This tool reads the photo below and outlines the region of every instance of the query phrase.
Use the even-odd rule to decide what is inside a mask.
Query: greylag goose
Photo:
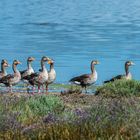
[[[33,87],[33,94],[34,92],[34,86],[37,85],[38,87],[38,93],[40,93],[40,88],[48,79],[48,72],[45,66],[45,62],[49,60],[49,58],[45,56],[43,56],[41,60],[41,71],[38,73],[34,73],[25,77],[24,79],[28,80],[28,81]]]
[[[91,85],[95,83],[97,81],[97,77],[98,77],[97,73],[95,69],[95,65],[99,64],[99,61],[95,60],[94,59],[91,63],[91,73],[89,74],[84,74],[80,76],[75,77],[70,80],[70,82],[75,84],[78,85],[80,85],[83,89],[84,87],[87,94],[87,90],[86,87]]]
[[[1,68],[0,75],[0,79],[5,76],[7,75],[6,68],[10,66],[7,61],[8,60],[3,59],[1,62]]]
[[[50,69],[48,73],[48,79],[46,83],[46,93],[48,90],[48,85],[54,82],[56,78],[56,72],[54,68],[54,60],[50,59],[49,58],[48,64],[50,64]]]
[[[17,65],[20,64],[21,64],[21,62],[17,60],[14,60],[12,66],[14,73],[15,74],[9,74],[0,79],[0,83],[6,84],[4,85],[10,88],[10,92],[12,93],[12,86],[17,84],[21,79],[21,75],[18,69],[17,70]]]
[[[33,57],[28,57],[27,62],[27,69],[22,71],[20,71],[21,75],[21,79],[24,80],[24,76],[25,77],[28,75],[32,75],[30,74],[34,73],[34,69],[33,69],[31,64],[33,60],[34,62],[35,58]]]
[[[130,72],[129,71],[129,67],[133,65],[136,65],[131,61],[126,61],[125,64],[125,74],[123,75],[118,75],[109,80],[103,82],[105,83],[112,82],[116,80],[122,79],[131,80],[132,78],[132,76]]]

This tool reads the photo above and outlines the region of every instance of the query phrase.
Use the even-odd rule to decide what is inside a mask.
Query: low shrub
[[[124,96],[126,97],[135,96],[140,96],[140,83],[139,81],[131,80],[116,80],[116,81],[105,84],[102,86],[98,87],[95,93],[95,95],[100,95],[108,97]]]

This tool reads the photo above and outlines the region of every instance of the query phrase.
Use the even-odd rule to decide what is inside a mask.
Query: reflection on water
[[[132,1],[128,0],[120,0],[116,1],[108,0],[93,0],[95,1],[87,0],[68,0],[70,1],[62,0],[55,0],[51,1],[47,0],[34,0],[22,1],[18,0],[10,1],[1,0],[0,5],[0,59],[6,58],[11,64],[13,59],[20,59],[24,65],[18,67],[22,70],[26,68],[26,59],[28,56],[32,56],[36,57],[36,62],[33,63],[36,71],[39,69],[41,56],[46,55],[52,57],[55,61],[55,66],[57,73],[57,78],[56,82],[61,83],[59,82],[66,83],[71,78],[80,74],[90,72],[89,66],[92,59],[97,59],[102,63],[96,67],[99,75],[98,84],[114,75],[124,72],[124,62],[129,59],[134,61],[137,65],[132,69],[131,69],[135,79],[140,79],[139,69],[140,67],[140,19],[140,4],[139,0]],[[10,68],[8,72],[13,72]]]

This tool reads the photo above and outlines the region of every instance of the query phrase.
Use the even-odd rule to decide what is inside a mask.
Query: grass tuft
[[[134,96],[138,96],[139,98],[140,94],[140,83],[139,81],[131,80],[116,80],[116,81],[105,84],[104,85],[97,88],[95,95],[100,95],[106,97],[110,97],[123,96],[127,97]]]

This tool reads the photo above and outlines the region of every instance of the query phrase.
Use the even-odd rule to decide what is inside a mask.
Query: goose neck
[[[45,62],[43,61],[41,61],[41,67],[42,71],[47,71],[46,67],[45,66]]]
[[[2,63],[1,65],[1,69],[2,73],[6,73],[6,69]]]
[[[125,67],[126,77],[129,73],[129,66],[127,65],[125,65]]]
[[[28,61],[27,63],[28,69],[32,69],[32,67],[31,62]]]
[[[95,72],[95,66],[92,62],[91,65],[91,71],[93,75]]]

